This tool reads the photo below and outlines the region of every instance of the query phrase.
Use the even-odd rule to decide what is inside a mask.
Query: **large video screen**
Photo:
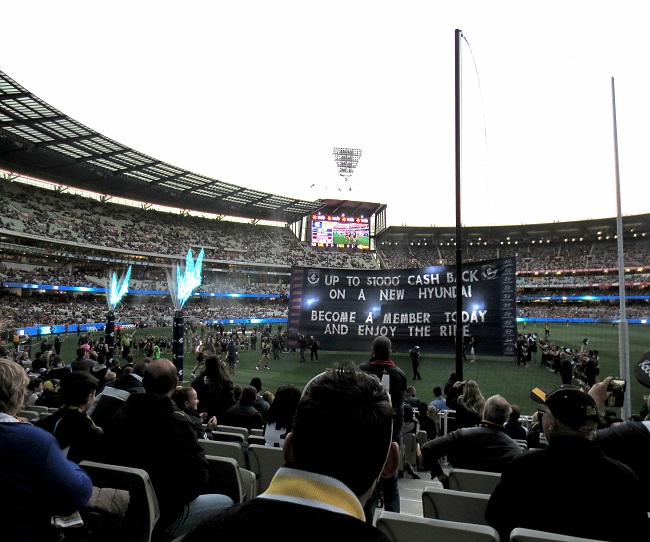
[[[369,219],[364,217],[344,216],[336,216],[313,214],[311,217],[312,234],[311,239],[311,246],[316,247],[326,247],[345,248],[367,250],[370,248],[370,236]]]

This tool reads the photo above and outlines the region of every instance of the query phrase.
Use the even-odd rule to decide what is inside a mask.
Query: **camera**
[[[618,378],[613,378],[609,383],[607,390],[612,394],[607,398],[606,402],[606,406],[615,407],[622,407],[624,402],[624,394],[626,387],[626,381],[622,379]]]

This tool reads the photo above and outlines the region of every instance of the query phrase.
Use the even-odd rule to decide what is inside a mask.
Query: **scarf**
[[[365,516],[362,505],[356,496],[341,482],[331,477],[293,468],[282,467],[277,471],[268,488],[264,493],[257,497],[261,498],[289,502],[349,515],[354,517],[365,522]]]

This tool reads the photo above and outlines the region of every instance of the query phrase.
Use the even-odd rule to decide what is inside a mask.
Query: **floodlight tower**
[[[348,182],[350,176],[352,176],[362,154],[362,149],[347,148],[333,147],[333,154],[340,176],[344,177],[344,182]]]
[[[105,288],[108,307],[105,330],[105,341],[108,348],[106,365],[110,367],[114,364],[115,334],[115,316],[114,312],[115,308],[128,291],[129,283],[132,268],[130,265],[127,270],[118,281],[117,274],[114,270],[109,278],[105,277]]]
[[[175,310],[173,321],[172,350],[173,362],[176,367],[179,378],[182,380],[183,373],[184,351],[184,317],[182,309],[185,303],[192,294],[193,290],[199,287],[202,281],[202,265],[204,254],[204,249],[201,250],[195,262],[193,258],[192,250],[189,248],[186,258],[184,269],[181,271],[181,266],[176,265],[175,281],[170,270],[167,271],[167,280]]]

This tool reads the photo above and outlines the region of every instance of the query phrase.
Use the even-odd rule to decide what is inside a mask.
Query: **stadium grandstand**
[[[611,420],[623,419],[624,411],[640,412],[647,385],[620,372],[619,347],[620,308],[618,219],[614,218],[521,225],[463,227],[460,251],[455,227],[387,226],[389,204],[335,199],[308,201],[252,190],[184,170],[113,141],[63,114],[0,72],[0,325],[0,341],[13,359],[35,375],[43,374],[57,344],[64,364],[84,346],[107,353],[115,372],[126,372],[127,365],[163,356],[174,359],[182,385],[203,380],[199,360],[206,352],[220,353],[235,386],[243,389],[263,372],[265,394],[289,383],[302,387],[325,368],[345,359],[360,364],[367,361],[374,336],[385,334],[378,325],[365,337],[344,336],[343,310],[337,313],[340,340],[309,334],[291,321],[296,301],[296,277],[303,271],[303,286],[325,268],[330,277],[391,277],[404,271],[455,268],[460,253],[463,265],[490,278],[491,262],[509,262],[510,278],[499,282],[500,296],[516,296],[516,312],[497,301],[501,334],[468,337],[463,324],[463,361],[452,355],[457,326],[437,343],[391,337],[391,358],[411,382],[412,351],[423,354],[416,397],[427,407],[431,390],[452,378],[475,380],[486,398],[496,393],[521,408],[523,425],[533,430],[537,406],[530,398],[532,388],[551,389],[559,384],[559,361],[567,356],[573,358],[572,383],[587,386],[587,364],[596,359],[600,378],[617,375],[628,379],[630,398],[621,413],[607,409]],[[634,360],[648,350],[644,325],[650,320],[650,214],[623,217],[625,320],[632,324],[629,343]],[[202,281],[179,311],[171,277],[190,253],[202,253]],[[116,342],[108,346],[107,284],[109,275],[131,268],[127,294],[110,313],[115,318]],[[423,486],[402,474],[399,484],[401,513],[421,516]],[[455,410],[432,414],[438,437],[454,428]],[[335,219],[355,217],[329,240],[317,225]],[[266,334],[276,338],[260,372],[264,341],[256,348],[257,336]],[[349,309],[371,317],[356,297]],[[497,354],[486,347],[494,335],[503,350]],[[409,300],[394,318],[413,315]],[[228,344],[237,344],[237,359],[231,363]],[[186,334],[180,342],[176,333],[180,327]],[[392,315],[381,306],[383,321]],[[177,326],[179,312],[183,315],[184,327]]]
[[[147,314],[152,323],[170,322],[173,312],[165,271],[183,258],[189,249],[205,251],[203,285],[186,306],[187,314],[201,321],[268,320],[286,322],[291,266],[355,269],[399,269],[456,264],[456,228],[435,227],[421,228],[386,226],[386,204],[340,200],[303,201],[252,190],[193,173],[130,149],[69,118],[0,72],[0,203],[3,209],[0,227],[0,289],[5,309],[0,327],[5,330],[45,325],[59,326],[80,322],[91,325],[102,321],[105,308],[103,291],[108,270],[133,265],[130,293],[119,309],[119,317],[136,321],[138,315]],[[616,218],[557,223],[463,228],[462,259],[468,262],[516,256],[518,317],[533,320],[579,318],[610,322],[619,319]],[[642,321],[649,317],[647,289],[650,279],[650,215],[623,216],[627,319]],[[312,214],[369,216],[369,250],[313,246],[309,238]]]

